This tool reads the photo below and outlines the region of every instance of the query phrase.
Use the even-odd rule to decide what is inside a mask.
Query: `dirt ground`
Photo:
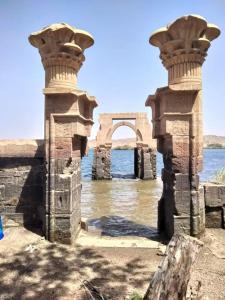
[[[206,229],[205,236],[201,239],[204,243],[204,245],[198,256],[198,257],[193,267],[191,275],[191,279],[189,283],[189,294],[190,292],[190,286],[194,292],[196,288],[199,284],[201,286],[199,295],[202,300],[225,300],[225,229]]]
[[[31,300],[38,299],[52,299],[56,300],[67,299],[83,300],[90,299],[82,283],[87,280],[100,289],[107,298],[118,300],[129,299],[134,292],[144,295],[150,280],[159,265],[165,247],[155,241],[150,242],[146,239],[130,238],[121,239],[113,238],[95,241],[91,239],[90,247],[87,240],[83,234],[80,245],[73,247],[50,243],[39,236],[22,228],[10,228],[5,231],[5,237],[0,243],[0,299],[27,299]],[[203,240],[205,244],[193,269],[190,284],[193,293],[201,280],[200,291],[204,299],[225,299],[225,230],[208,230]],[[104,247],[99,247],[103,241]],[[140,242],[141,248],[137,247]]]
[[[135,291],[142,293],[146,290],[150,279],[157,267],[162,256],[157,255],[158,249],[139,248],[135,247],[132,248],[122,247],[123,240],[119,240],[120,247],[94,247],[92,242],[92,247],[82,246],[71,247],[57,244],[49,243],[39,236],[22,228],[15,228],[5,230],[5,237],[0,243],[0,299],[40,299],[69,299],[82,300],[91,299],[87,294],[83,286],[83,281],[87,280],[96,286],[110,299],[125,299]],[[131,239],[130,243],[134,244]]]

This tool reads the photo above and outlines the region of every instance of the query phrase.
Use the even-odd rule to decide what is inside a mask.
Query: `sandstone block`
[[[221,199],[222,204],[225,205],[225,185],[219,185],[218,188],[218,195],[219,199]]]
[[[201,219],[200,215],[196,216],[193,216],[191,219],[192,231],[192,235],[195,236],[201,236],[199,235],[203,232],[201,231],[204,231],[203,223]]]
[[[186,191],[183,190],[179,191],[175,191],[174,196],[175,210],[177,215],[190,215],[191,205],[191,195],[190,191]]]
[[[175,189],[178,190],[190,190],[190,183],[189,176],[188,174],[184,174],[178,173],[176,174],[175,175]]]
[[[174,233],[181,233],[190,235],[191,229],[191,224],[190,217],[188,216],[174,216]]]
[[[222,218],[223,216],[222,214],[223,212],[221,207],[206,207],[206,216],[205,214],[206,220],[205,218],[206,224],[205,222],[206,228],[222,228],[223,222]]]
[[[218,185],[214,184],[206,184],[204,185],[205,195],[205,205],[208,207],[221,207],[223,203],[222,204],[222,200],[219,197],[219,190]]]

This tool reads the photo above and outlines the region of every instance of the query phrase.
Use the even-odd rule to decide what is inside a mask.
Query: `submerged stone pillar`
[[[86,150],[87,140],[93,123],[92,118],[93,110],[97,105],[95,98],[89,96],[86,92],[79,90],[76,86],[77,78],[77,74],[84,60],[84,50],[93,45],[94,41],[91,35],[85,31],[79,30],[64,23],[54,24],[30,35],[29,40],[32,45],[39,49],[45,71],[45,87],[44,91],[45,99],[45,148],[46,172],[45,204],[46,202],[45,223],[46,238],[52,241],[56,241],[71,244],[74,240],[80,228],[80,196],[81,192],[80,171],[80,161]]]
[[[92,169],[92,179],[95,180],[103,180],[112,179],[111,172],[111,150],[112,144],[110,143],[108,144],[100,145],[94,148],[94,159]]]
[[[148,144],[145,144],[137,142],[137,146],[134,150],[134,169],[135,177],[145,180],[150,179],[156,179],[156,156],[155,151],[152,147],[151,149]]]
[[[168,86],[163,88],[158,88],[154,96],[149,96],[146,102],[146,106],[151,106],[153,115],[153,135],[157,140],[157,147],[159,152],[163,154],[164,167],[162,171],[163,189],[162,199],[159,201],[158,214],[158,223],[159,231],[165,233],[169,238],[175,233],[184,233],[195,236],[200,236],[205,227],[204,206],[203,190],[199,185],[199,177],[198,172],[202,170],[202,152],[203,144],[202,121],[202,82],[201,69],[209,48],[211,41],[219,36],[220,30],[214,25],[207,23],[205,19],[199,16],[192,15],[182,17],[171,23],[167,26],[156,31],[150,38],[150,43],[160,48],[160,57],[165,67],[168,71]]]

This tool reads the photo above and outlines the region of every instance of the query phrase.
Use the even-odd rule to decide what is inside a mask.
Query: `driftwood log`
[[[203,245],[203,243],[197,239],[189,236],[183,235],[174,235],[168,245],[166,251],[165,256],[160,265],[158,269],[154,275],[151,281],[143,300],[182,300],[186,299],[186,295],[188,283],[190,279],[190,271],[191,267],[196,259],[198,253],[200,249]]]

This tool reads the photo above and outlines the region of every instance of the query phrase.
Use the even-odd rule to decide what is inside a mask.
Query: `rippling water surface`
[[[82,194],[81,201],[82,217],[88,218],[88,223],[101,231],[103,235],[116,236],[132,235],[148,237],[152,237],[156,235],[157,219],[157,203],[161,195],[162,189],[162,183],[160,177],[161,170],[163,166],[161,155],[157,154],[157,180],[142,181],[134,178],[134,155],[133,150],[112,150],[112,174],[113,180],[109,181],[91,181],[91,172],[93,156],[93,150],[89,150],[89,157],[82,158]],[[225,166],[225,149],[204,149],[204,171],[200,174],[202,182],[213,179],[217,170]]]

